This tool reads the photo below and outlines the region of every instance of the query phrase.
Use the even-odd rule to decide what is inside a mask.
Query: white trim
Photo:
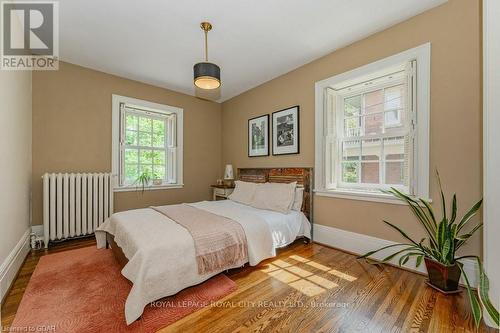
[[[340,83],[396,66],[402,63],[417,59],[417,88],[418,92],[417,101],[417,130],[416,137],[418,149],[416,167],[418,174],[414,185],[416,196],[425,198],[429,198],[429,147],[430,113],[430,72],[431,44],[427,43],[417,47],[349,71],[320,81],[316,82],[315,87],[315,189],[320,192],[324,192],[325,188],[324,145],[324,133],[326,122],[324,111],[324,104],[326,100],[324,96],[325,89]],[[359,194],[353,191],[351,195],[356,196]]]
[[[490,281],[490,296],[493,304],[498,308],[500,304],[500,243],[497,239],[500,234],[500,225],[499,221],[500,213],[500,176],[500,151],[497,146],[500,141],[500,133],[497,128],[500,121],[500,84],[500,42],[498,35],[500,28],[500,2],[496,0],[483,0],[483,7],[483,189],[484,193],[483,216],[483,241],[484,267]],[[493,322],[486,313],[484,322],[493,327]]]
[[[184,184],[173,184],[171,185],[155,185],[147,186],[143,189],[146,191],[172,189],[182,189],[184,186]],[[126,187],[118,187],[113,189],[114,192],[119,192],[138,191],[142,191],[142,187],[140,186],[128,186]]]
[[[318,196],[338,198],[344,199],[365,201],[385,203],[391,204],[402,205],[406,205],[405,202],[393,196],[382,193],[371,193],[364,191],[357,192],[339,189],[333,190],[315,190],[314,193]]]
[[[183,108],[156,103],[129,97],[112,94],[112,173],[115,178],[115,185],[113,188],[113,192],[135,191],[138,187],[119,187],[117,179],[120,165],[119,159],[120,115],[120,103],[124,103],[128,105],[136,106],[143,109],[148,109],[154,112],[166,114],[176,114],[176,171],[176,184],[149,185],[145,190],[157,190],[182,188],[184,186],[183,179]]]
[[[2,300],[9,289],[19,270],[26,257],[30,250],[30,234],[31,230],[28,228],[23,235],[19,241],[4,261],[0,266],[0,300]]]
[[[395,242],[366,235],[326,226],[318,224],[313,224],[314,241],[318,243],[322,244],[352,253],[360,255],[385,246],[396,244]],[[472,286],[476,286],[478,282],[478,268],[475,260],[465,259],[460,261],[464,264],[464,270],[466,271]],[[427,273],[424,263],[418,268],[415,267],[415,261],[413,257],[406,264],[401,267],[404,269],[425,274]],[[395,252],[394,248],[381,251],[373,256],[374,259],[381,259]],[[395,257],[390,263],[397,266],[399,257]],[[463,278],[460,284],[464,284]]]
[[[405,201],[388,194],[375,192],[371,193],[366,191],[362,191],[356,192],[355,190],[343,189],[336,189],[332,190],[314,190],[313,192],[318,196],[338,198],[344,199],[364,201],[385,203],[389,204],[402,205],[408,205]],[[428,198],[424,198],[427,202],[432,203],[432,199]]]

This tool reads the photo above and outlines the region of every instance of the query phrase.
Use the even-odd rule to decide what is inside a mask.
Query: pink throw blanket
[[[151,208],[168,217],[188,230],[194,240],[197,264],[198,264],[198,273],[202,275],[222,269],[226,269],[245,264],[248,260],[247,240],[243,229],[241,225],[231,219],[208,212],[185,204],[172,205],[155,207]]]

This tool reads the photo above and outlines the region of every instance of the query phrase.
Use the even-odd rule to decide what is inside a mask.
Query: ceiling
[[[209,61],[220,65],[222,84],[219,101],[223,101],[351,43],[447,1],[445,0],[270,0],[266,1],[234,0],[201,1],[197,0],[65,0],[60,2],[60,58],[64,61],[188,94],[195,95],[192,68],[195,63],[203,60],[203,34],[199,26],[200,21],[208,20],[215,27],[209,34]]]

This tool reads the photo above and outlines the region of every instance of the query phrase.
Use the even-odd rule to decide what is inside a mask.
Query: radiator
[[[109,173],[47,173],[42,176],[43,184],[43,219],[45,248],[47,248],[50,241],[59,241],[92,234],[96,229],[100,225],[113,213],[113,176]]]

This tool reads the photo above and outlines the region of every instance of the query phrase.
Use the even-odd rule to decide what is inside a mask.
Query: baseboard
[[[352,253],[360,255],[385,246],[396,244],[395,242],[366,235],[352,232],[332,227],[316,224],[314,224],[314,241],[319,243]],[[466,259],[462,261],[471,285],[475,287],[478,283],[478,268],[475,260]],[[424,263],[417,269],[415,263],[415,259],[411,259],[400,268],[420,273],[425,274],[427,273]],[[394,248],[381,251],[373,256],[374,259],[381,259],[389,255],[394,252]],[[399,258],[395,257],[390,263],[394,265],[399,266],[398,262]],[[461,284],[465,283],[462,276]]]
[[[30,249],[30,234],[31,230],[27,229],[17,244],[5,260],[0,266],[0,300],[3,300],[10,287],[16,276]]]

